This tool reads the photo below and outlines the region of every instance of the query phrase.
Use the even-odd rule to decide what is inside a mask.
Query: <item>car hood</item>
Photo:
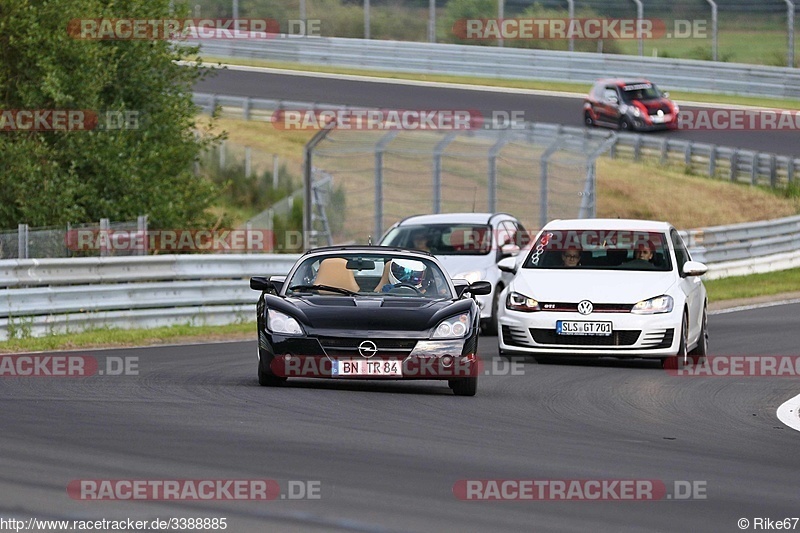
[[[542,302],[559,302],[572,303],[587,299],[594,303],[634,303],[667,293],[675,282],[675,272],[655,272],[582,270],[578,271],[566,270],[521,269],[512,284],[512,290]]]
[[[473,303],[471,299],[453,300],[433,300],[424,298],[402,297],[388,297],[308,296],[284,298],[267,296],[267,305],[271,308],[281,311],[298,319],[310,334],[316,331],[331,330],[369,332],[387,331],[404,332],[423,332],[435,327],[441,320],[471,309]]]
[[[467,272],[479,270],[484,270],[490,267],[493,263],[493,254],[485,255],[436,255],[436,257],[445,268],[450,276],[454,277]]]
[[[672,106],[671,101],[665,98],[660,98],[658,99],[637,101],[633,104],[642,109],[646,110],[648,114],[654,114],[661,110],[665,113],[672,113]]]

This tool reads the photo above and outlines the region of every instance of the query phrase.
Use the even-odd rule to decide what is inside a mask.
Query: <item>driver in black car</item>
[[[391,261],[388,273],[388,283],[383,286],[380,290],[385,293],[392,292],[398,292],[404,287],[410,290],[414,289],[419,294],[436,296],[442,293],[436,281],[430,273],[424,263],[416,260],[399,259],[395,259]]]

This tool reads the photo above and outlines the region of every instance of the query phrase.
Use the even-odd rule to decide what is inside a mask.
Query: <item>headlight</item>
[[[667,295],[664,295],[638,302],[632,308],[631,313],[638,314],[653,314],[668,313],[673,310],[673,298]]]
[[[541,311],[538,301],[516,292],[510,292],[506,299],[506,308],[513,310],[527,312]]]
[[[641,112],[639,108],[635,107],[632,106],[632,112],[633,116],[638,118],[639,117],[641,116]]]
[[[444,320],[436,327],[433,338],[459,338],[465,336],[469,329],[469,313],[464,313]]]
[[[486,271],[482,270],[478,270],[474,271],[470,271],[461,273],[452,277],[455,279],[466,279],[470,284],[485,279]]]
[[[268,315],[267,328],[274,333],[286,335],[303,335],[303,331],[297,320],[285,314],[269,308]]]

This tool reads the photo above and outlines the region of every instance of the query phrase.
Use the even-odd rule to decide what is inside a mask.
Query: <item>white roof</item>
[[[633,219],[623,219],[594,218],[590,219],[577,219],[555,220],[548,223],[544,229],[551,230],[623,230],[644,231],[665,232],[669,231],[672,227],[669,222]]]
[[[450,224],[456,224],[460,223],[469,224],[488,224],[489,220],[493,215],[492,213],[473,213],[467,212],[465,213],[448,213],[421,215],[417,215],[409,217],[401,222],[400,226],[411,225]],[[500,213],[502,219],[510,218],[512,216]]]

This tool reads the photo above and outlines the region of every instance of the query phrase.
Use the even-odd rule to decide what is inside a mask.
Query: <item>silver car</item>
[[[497,268],[497,263],[504,258],[518,255],[521,249],[527,245],[530,239],[523,225],[514,216],[504,213],[449,213],[445,214],[416,215],[406,218],[393,225],[380,240],[381,245],[425,250],[435,255],[453,279],[465,279],[471,283],[478,281],[489,281],[493,291],[487,295],[476,297],[481,311],[481,323],[484,334],[495,334],[497,330],[497,314],[499,293],[511,282],[512,275]]]

